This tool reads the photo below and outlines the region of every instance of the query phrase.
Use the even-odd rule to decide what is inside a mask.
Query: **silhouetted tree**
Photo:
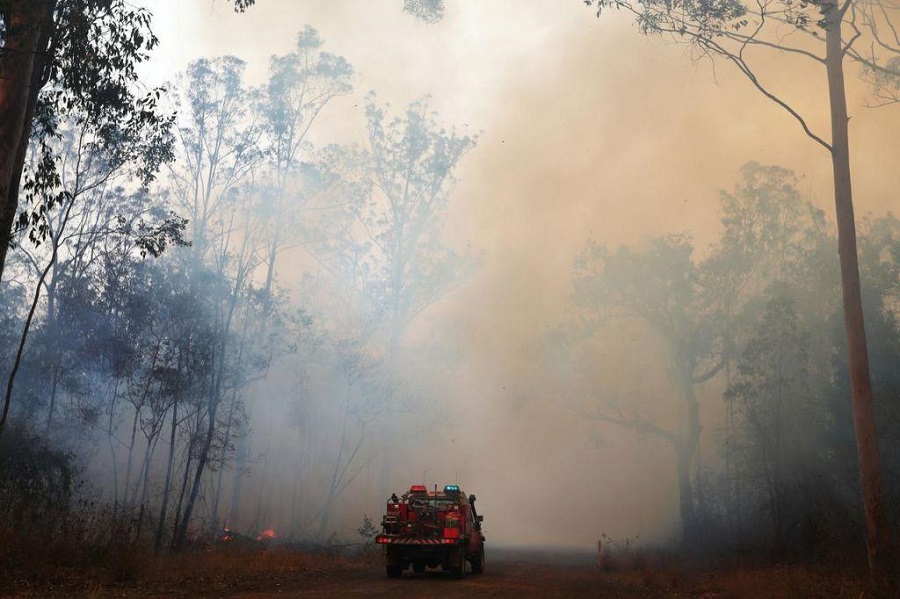
[[[822,320],[830,315],[837,301],[829,303],[823,289],[837,290],[837,281],[829,288],[831,269],[815,260],[831,255],[832,247],[823,213],[800,196],[797,177],[790,171],[781,167],[749,162],[741,168],[741,182],[731,191],[721,191],[723,233],[706,258],[701,273],[703,284],[710,292],[710,318],[722,339],[726,355],[730,358],[725,367],[726,384],[732,383],[734,371],[731,364],[749,338],[754,336],[772,284],[788,285],[793,295],[802,300],[804,310],[817,310]],[[745,481],[734,472],[737,443],[737,429],[741,425],[731,396],[726,395],[726,423],[724,455],[728,494],[725,503],[731,532],[739,539],[743,526]],[[815,350],[823,353],[825,348],[820,344]],[[828,355],[820,355],[819,360],[829,360]]]
[[[372,350],[385,356],[388,371],[393,370],[405,331],[412,320],[468,277],[474,264],[472,256],[463,256],[445,244],[442,235],[443,218],[448,208],[455,170],[464,154],[475,146],[477,138],[439,127],[425,97],[411,104],[403,117],[388,117],[388,107],[379,105],[374,92],[367,96],[368,149],[344,148],[332,162],[350,164],[335,175],[337,183],[346,184],[351,197],[358,200],[351,208],[354,219],[346,222],[344,229],[313,245],[317,259],[344,284],[350,284],[358,301],[353,312],[360,315],[355,333],[370,344]],[[387,455],[388,445],[394,443],[391,420],[388,416],[380,436],[384,441],[382,465],[382,492],[387,492],[390,460]],[[351,179],[362,173],[361,181]]]
[[[724,59],[747,78],[756,90],[790,114],[808,136],[830,154],[832,164],[845,323],[854,417],[862,485],[862,496],[869,538],[868,554],[873,576],[880,584],[893,584],[894,553],[892,535],[885,505],[881,469],[881,457],[877,440],[860,286],[855,222],[852,198],[848,121],[844,76],[845,57],[860,63],[872,72],[893,78],[897,76],[895,55],[900,49],[900,42],[895,35],[884,35],[885,30],[894,32],[897,7],[888,3],[847,0],[818,0],[798,4],[788,0],[775,0],[752,3],[739,0],[717,0],[699,3],[689,0],[582,0],[589,6],[596,7],[598,16],[603,9],[620,9],[632,14],[643,33],[664,35],[676,41],[689,44],[699,57]],[[820,69],[827,83],[831,130],[830,140],[814,131],[798,109],[769,87],[759,69],[756,57],[762,51],[771,51],[807,61],[806,68]]]
[[[309,228],[308,215],[312,209],[321,210],[323,185],[319,182],[320,176],[312,165],[312,146],[308,140],[309,132],[323,110],[332,99],[350,92],[353,69],[344,58],[322,51],[323,41],[314,28],[307,26],[298,36],[296,50],[292,53],[271,58],[268,84],[264,87],[259,108],[263,136],[260,142],[266,154],[263,182],[257,191],[259,197],[256,209],[266,236],[266,265],[265,292],[271,293],[274,282],[278,253],[288,245],[306,242],[313,234],[303,229]]]
[[[35,118],[46,127],[52,123],[57,110],[75,107],[102,120],[119,121],[158,119],[159,115],[149,95],[138,110],[134,110],[135,91],[130,87],[137,79],[136,66],[147,59],[157,41],[150,28],[150,11],[134,7],[124,0],[4,0],[0,5],[0,18],[4,25],[0,55],[0,199],[0,279],[3,274],[8,248],[13,239],[13,225],[17,217],[19,190],[25,158]],[[235,10],[242,12],[256,0],[234,0]]]
[[[777,291],[767,304],[757,333],[747,344],[737,365],[738,373],[726,391],[726,398],[734,402],[740,425],[740,433],[735,435],[733,442],[737,447],[740,476],[749,492],[761,496],[762,519],[770,528],[774,548],[785,549],[790,524],[796,524],[797,518],[790,513],[797,504],[793,479],[804,476],[814,465],[821,442],[821,433],[824,429],[825,414],[813,400],[818,389],[812,382],[820,378],[810,357],[810,336],[800,329],[793,301],[782,291]]]
[[[404,11],[425,22],[433,24],[441,20],[444,15],[444,5],[443,0],[404,0]]]
[[[669,235],[650,240],[646,247],[637,250],[625,245],[612,254],[603,246],[590,244],[576,260],[573,276],[574,302],[579,307],[579,323],[590,335],[614,316],[634,316],[644,322],[659,337],[681,407],[682,426],[671,427],[644,416],[617,398],[602,397],[594,410],[581,412],[584,416],[661,438],[671,445],[675,453],[680,512],[685,542],[698,539],[699,527],[693,473],[702,430],[700,408],[695,387],[713,378],[723,367],[726,359],[721,338],[707,312],[709,290],[701,285],[700,268],[692,259],[693,245],[685,235]]]
[[[146,100],[130,96],[131,101],[143,106],[147,103],[147,114],[122,122],[75,111],[58,113],[38,137],[41,141],[34,143],[24,186],[28,208],[19,219],[28,230],[28,242],[38,247],[44,242],[50,256],[26,251],[29,264],[34,268],[37,282],[12,368],[6,384],[0,426],[1,434],[11,405],[15,380],[23,355],[30,328],[42,292],[47,292],[50,335],[55,335],[57,283],[73,269],[72,277],[82,275],[102,244],[114,237],[132,237],[133,245],[143,252],[158,255],[170,241],[180,241],[182,222],[167,217],[147,219],[148,213],[135,206],[133,200],[146,200],[147,194],[137,190],[127,194],[119,187],[125,180],[146,186],[151,182],[161,163],[171,157],[170,122],[151,112],[156,99]],[[60,361],[50,359],[51,401],[47,420],[49,428],[53,415],[53,401],[60,374]],[[127,195],[130,201],[115,205],[111,203],[110,196],[120,199]],[[131,110],[139,110],[134,106],[126,106]]]

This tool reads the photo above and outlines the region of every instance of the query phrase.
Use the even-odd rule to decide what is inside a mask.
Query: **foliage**
[[[151,14],[146,9],[136,8],[123,0],[60,0],[54,14],[54,34],[49,52],[51,57],[46,84],[38,98],[32,135],[36,143],[35,157],[25,174],[24,192],[29,208],[20,213],[18,227],[29,229],[29,236],[34,243],[45,241],[48,234],[47,213],[64,201],[66,192],[59,190],[62,174],[58,172],[60,159],[59,144],[66,130],[79,132],[78,144],[113,171],[127,164],[133,165],[135,177],[145,185],[152,181],[161,164],[171,159],[171,117],[162,113],[159,106],[160,89],[143,92],[138,83],[137,66],[146,61],[158,42],[150,28]]]
[[[169,168],[173,197],[191,223],[191,238],[195,255],[202,258],[215,249],[220,230],[228,230],[226,208],[245,198],[239,196],[240,188],[261,160],[261,153],[258,143],[260,132],[258,123],[244,119],[249,113],[249,93],[243,82],[244,61],[232,56],[192,61],[178,86],[182,96],[175,103],[181,107],[177,151],[180,165]]]
[[[331,233],[329,219],[342,211],[341,206],[353,202],[334,187],[330,175],[335,166],[327,162],[327,156],[320,160],[308,138],[313,126],[327,105],[335,98],[352,92],[353,68],[344,58],[321,50],[324,43],[316,30],[308,25],[298,35],[295,52],[271,58],[268,83],[264,87],[255,109],[262,124],[261,144],[265,146],[263,170],[252,190],[255,199],[253,209],[264,239],[266,270],[265,292],[271,294],[275,282],[276,262],[281,253],[294,245],[307,243],[318,237],[329,237]]]
[[[440,236],[443,215],[447,208],[455,170],[462,156],[476,145],[477,138],[438,127],[426,97],[410,104],[403,118],[396,116],[388,118],[388,107],[379,105],[374,94],[367,96],[366,109],[370,150],[366,157],[369,176],[374,192],[362,209],[359,217],[364,225],[365,236],[360,240],[361,252],[357,260],[359,270],[367,273],[364,290],[373,306],[387,316],[396,336],[416,314],[438,299],[467,276],[467,260],[442,243]]]
[[[0,504],[4,522],[22,521],[25,517],[35,517],[39,519],[44,515],[49,518],[54,513],[67,511],[76,489],[78,470],[74,455],[70,452],[58,449],[25,425],[16,425],[9,428],[0,440]]]
[[[798,178],[787,169],[748,162],[734,190],[720,194],[723,225],[720,238],[709,247],[703,260],[693,259],[693,246],[685,235],[664,235],[637,247],[625,246],[612,250],[591,242],[573,264],[573,304],[578,309],[567,343],[580,336],[586,341],[616,325],[633,333],[633,316],[657,334],[655,345],[674,358],[670,374],[691,363],[715,366],[721,359],[725,368],[708,370],[723,386],[724,415],[713,404],[700,408],[705,430],[721,426],[710,438],[720,441],[724,465],[691,472],[706,543],[820,559],[841,539],[859,542],[859,520],[853,494],[858,493],[857,460],[847,394],[848,382],[836,267],[831,259],[836,247],[823,214],[797,193]],[[898,418],[893,406],[898,387],[892,363],[896,361],[898,333],[897,220],[893,215],[862,219],[859,251],[875,388],[884,447],[895,447]],[[674,426],[661,397],[606,388],[576,404],[575,411],[589,419],[682,443],[686,427]],[[889,498],[898,493],[897,462],[885,452],[885,466]],[[675,396],[684,388],[684,382],[674,375],[668,380]],[[681,413],[690,415],[686,402]]]
[[[737,365],[738,374],[726,391],[725,398],[736,402],[742,430],[732,441],[739,453],[738,467],[747,485],[748,494],[758,494],[762,499],[744,498],[761,506],[763,513],[754,519],[771,527],[773,544],[783,546],[788,530],[797,527],[797,510],[802,514],[801,498],[794,496],[799,489],[793,482],[818,469],[816,448],[821,445],[820,435],[824,428],[823,413],[815,405],[816,378],[809,357],[809,336],[799,329],[793,301],[782,293],[776,292],[768,302],[757,333],[747,344]]]
[[[404,0],[404,11],[418,19],[424,22],[432,24],[441,20],[444,15],[444,4],[443,0]]]
[[[375,547],[375,536],[377,535],[378,531],[372,520],[368,515],[364,515],[362,525],[357,530],[362,543],[364,553],[371,553]]]
[[[289,371],[300,383],[282,393],[306,427],[297,436],[310,448],[299,464],[325,455],[325,499],[312,492],[300,466],[293,510],[300,530],[326,538],[334,499],[369,465],[370,424],[381,418],[396,394],[400,375],[390,370],[387,346],[399,346],[399,332],[421,311],[468,277],[472,259],[444,245],[441,228],[459,162],[477,138],[440,127],[425,98],[394,119],[372,94],[367,104],[367,148],[314,147],[308,134],[333,98],[350,93],[354,70],[344,58],[325,50],[320,34],[306,26],[291,53],[272,58],[268,82],[257,89],[244,83],[244,62],[232,56],[194,60],[172,90],[140,90],[134,74],[156,44],[146,12],[120,0],[61,1],[56,17],[70,27],[41,98],[24,186],[28,201],[20,217],[22,238],[13,274],[38,290],[29,306],[21,285],[4,285],[5,320],[16,326],[30,310],[34,324],[21,364],[14,421],[30,421],[54,444],[78,446],[123,529],[123,543],[188,546],[194,526],[220,531],[226,511],[246,520],[248,509],[240,510],[241,482],[256,465],[263,473],[253,494],[266,499],[264,435],[251,430],[249,398],[261,403],[270,384],[262,380],[271,367]],[[333,276],[308,271],[293,298],[280,285],[276,257],[308,247]],[[138,575],[125,561],[142,556],[123,549],[122,575]],[[87,53],[84,72],[78,72],[74,51]],[[171,97],[177,110],[166,116],[160,106]],[[375,297],[371,312],[357,309]]]

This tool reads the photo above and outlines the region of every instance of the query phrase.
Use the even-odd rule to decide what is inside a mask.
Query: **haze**
[[[667,235],[685,233],[693,243],[696,280],[707,283],[698,265],[726,245],[722,192],[739,195],[747,172],[777,182],[793,211],[771,221],[788,226],[796,222],[805,234],[784,233],[789,242],[764,256],[735,303],[757,324],[780,284],[802,270],[809,285],[791,295],[814,342],[796,341],[827,381],[842,389],[844,372],[835,357],[844,347],[832,339],[841,296],[836,274],[834,191],[829,154],[807,137],[792,117],[754,90],[751,83],[726,62],[697,59],[684,45],[642,34],[626,15],[609,11],[600,18],[577,0],[447,0],[444,18],[426,24],[404,11],[401,0],[258,0],[244,15],[225,0],[144,0],[160,40],[151,60],[140,67],[143,88],[167,85],[166,107],[178,106],[178,123],[187,130],[190,105],[184,74],[197,59],[232,55],[244,61],[247,88],[266,86],[271,57],[294,52],[300,32],[314,27],[326,52],[347,59],[352,92],[337,94],[317,114],[297,163],[305,169],[288,175],[288,188],[319,198],[305,221],[278,207],[264,224],[242,222],[240,209],[221,236],[186,225],[189,249],[228,271],[246,246],[282,222],[303,234],[288,240],[288,232],[268,284],[264,250],[249,269],[246,305],[264,304],[262,325],[247,317],[242,340],[284,332],[281,348],[248,367],[246,378],[229,396],[232,415],[212,448],[221,447],[222,461],[205,474],[194,518],[254,537],[273,528],[281,538],[319,543],[354,543],[366,515],[378,526],[389,494],[414,484],[456,484],[477,496],[489,545],[594,547],[601,536],[665,543],[679,536],[684,513],[679,511],[679,488],[673,447],[644,425],[618,427],[610,419],[648,419],[665,429],[679,430],[684,421],[671,347],[648,320],[590,315],[628,306],[580,304],[578,282],[624,245],[639,252]],[[347,148],[370,148],[368,105],[405,120],[407,105],[426,97],[435,122],[460,140],[469,136],[457,162],[449,161],[433,225],[438,252],[452,253],[460,262],[451,282],[389,323],[362,279],[375,269],[347,256],[379,245],[367,228],[382,222],[363,213],[337,214],[346,205],[370,206],[378,192],[347,192],[376,159],[361,160]],[[882,229],[866,227],[900,210],[900,109],[866,107],[873,93],[854,65],[847,65],[854,203],[866,240]],[[724,496],[728,431],[735,430],[727,398],[726,369],[695,387],[703,417],[695,484],[706,493],[711,514],[731,516]],[[805,115],[812,130],[831,136],[824,70],[797,77],[796,59],[776,54],[758,63],[762,80]],[[125,444],[111,454],[97,432],[60,434],[61,441],[82,448],[88,475],[106,501],[120,499],[125,468]],[[153,503],[160,496],[168,458],[168,419],[145,475],[142,493]],[[272,181],[263,166],[237,183],[223,184],[218,197],[256,208],[254,193]],[[178,213],[186,151],[161,170],[153,188]],[[894,270],[863,267],[865,275],[886,282],[872,302],[896,319],[899,284]],[[129,411],[118,426],[118,439],[132,435],[132,503],[137,499],[140,457],[151,455],[144,440],[135,445]],[[717,305],[719,296],[689,295],[682,305],[685,312]],[[193,458],[185,440],[174,459],[176,484]],[[738,377],[742,345],[730,356],[727,377]],[[33,410],[50,430],[54,407]],[[789,267],[786,257],[801,236],[806,244]],[[333,240],[354,235],[366,241],[343,246]],[[887,425],[891,439],[900,438],[900,420]],[[36,277],[24,259],[20,281]],[[334,172],[320,166],[331,147]],[[741,343],[760,338],[749,324]],[[427,286],[438,269],[421,268]]]
[[[603,531],[615,538],[668,534],[678,521],[672,455],[662,443],[637,439],[633,433],[586,422],[566,408],[573,390],[548,386],[538,341],[544,329],[565,320],[571,288],[571,262],[589,238],[613,246],[669,232],[690,231],[700,248],[720,232],[718,190],[734,187],[742,163],[752,160],[789,167],[801,175],[803,196],[833,215],[829,162],[787,115],[756,94],[728,65],[693,64],[684,47],[639,36],[630,22],[615,13],[601,20],[575,3],[460,0],[449,4],[441,23],[422,24],[384,0],[367,9],[354,1],[268,0],[237,16],[225,2],[184,3],[179,0],[150,1],[162,44],[150,67],[157,82],[199,57],[231,54],[246,60],[248,81],[263,83],[269,55],[290,51],[298,31],[308,24],[319,30],[328,51],[345,56],[355,69],[353,94],[332,101],[312,131],[315,144],[364,141],[363,97],[371,89],[397,109],[426,94],[441,123],[481,135],[477,147],[460,161],[446,229],[448,243],[478,251],[483,262],[472,278],[419,316],[407,334],[408,340],[429,340],[460,359],[455,372],[410,373],[443,381],[423,402],[451,407],[439,426],[417,432],[416,451],[396,456],[389,487],[399,492],[413,483],[456,483],[479,496],[491,542],[591,546]],[[850,77],[857,214],[897,210],[900,173],[894,166],[900,151],[900,117],[896,110],[877,111],[862,107],[868,89]],[[348,488],[340,502],[343,534],[352,535],[361,511],[376,517],[383,508],[372,474]],[[775,67],[765,74],[801,106],[824,89],[824,78],[790,82]],[[251,409],[263,419],[281,397],[255,398]],[[279,283],[289,288],[298,283],[302,257],[295,270],[284,264]],[[646,360],[627,338],[617,345],[641,364]],[[826,131],[828,113],[818,112],[811,123]],[[298,458],[286,452],[277,458],[287,464]],[[626,359],[607,356],[604,360],[621,365]],[[712,435],[721,423],[705,427]],[[548,507],[563,500],[565,509]]]

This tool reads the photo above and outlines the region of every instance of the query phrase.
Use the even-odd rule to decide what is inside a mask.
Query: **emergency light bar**
[[[410,489],[410,493],[427,493],[427,489],[425,485],[413,485]]]
[[[446,485],[444,488],[444,492],[448,494],[459,494],[460,490],[459,486],[455,485]]]

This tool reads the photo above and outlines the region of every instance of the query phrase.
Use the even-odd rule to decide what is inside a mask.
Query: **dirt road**
[[[281,549],[258,552],[209,552],[149,558],[138,580],[104,583],[93,570],[90,577],[76,571],[52,572],[38,580],[24,578],[17,584],[7,585],[7,594],[0,585],[0,596],[48,599],[88,596],[113,599],[162,599],[204,597],[253,599],[277,597],[399,597],[408,598],[477,597],[586,597],[629,598],[652,597],[710,599],[770,597],[774,599],[804,597],[874,597],[865,565],[825,563],[815,564],[720,563],[718,567],[688,562],[671,554],[645,555],[637,563],[616,562],[608,572],[597,568],[593,553],[528,549],[489,549],[485,573],[456,580],[437,570],[418,575],[408,570],[401,579],[387,579],[381,559],[345,558]]]
[[[243,598],[286,597],[473,597],[625,597],[658,596],[623,587],[601,573],[594,563],[594,556],[588,553],[552,552],[536,550],[494,550],[488,554],[485,573],[477,576],[469,574],[462,580],[452,579],[439,570],[418,574],[406,571],[401,579],[387,579],[383,568],[345,572],[324,573],[314,578],[305,577],[301,580],[281,579],[251,592],[242,592],[230,596]]]

